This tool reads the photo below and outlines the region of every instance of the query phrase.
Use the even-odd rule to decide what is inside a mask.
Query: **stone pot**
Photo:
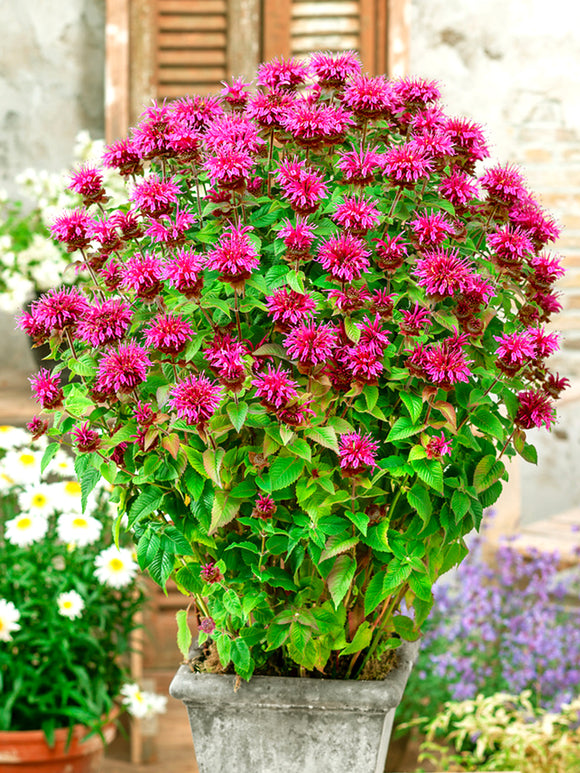
[[[116,733],[116,724],[112,721],[102,729],[105,743],[98,733],[87,737],[89,731],[81,725],[74,725],[69,745],[67,743],[69,732],[68,728],[56,729],[54,746],[49,748],[42,730],[16,731],[0,732],[0,773],[96,773],[100,770],[105,748],[113,739]]]
[[[383,773],[395,710],[399,704],[410,672],[417,656],[418,644],[405,643],[400,647],[397,666],[381,681],[363,681],[254,676],[235,690],[236,675],[193,673],[185,664],[180,667],[170,686],[170,695],[185,702],[192,731],[199,773],[318,773],[322,769],[336,773]]]

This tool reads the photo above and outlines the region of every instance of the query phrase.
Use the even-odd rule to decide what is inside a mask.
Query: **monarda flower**
[[[277,409],[283,408],[298,395],[297,389],[299,384],[290,377],[290,371],[283,369],[279,366],[275,369],[268,365],[266,372],[259,375],[252,381],[251,386],[256,389],[256,395],[266,407]]]
[[[419,77],[409,76],[392,81],[392,91],[405,110],[414,112],[425,109],[432,103],[436,102],[440,99],[441,95],[437,82],[433,80],[429,80]]]
[[[182,381],[178,381],[170,391],[168,405],[176,411],[179,418],[183,419],[189,424],[202,428],[215,412],[221,400],[223,389],[219,384],[209,379],[204,375],[191,374]]]
[[[178,123],[186,127],[190,130],[204,134],[211,123],[225,114],[219,97],[214,95],[204,96],[195,94],[193,95],[187,95],[172,102],[170,106],[173,119]]]
[[[212,560],[206,564],[201,566],[200,575],[201,579],[208,584],[212,584],[220,582],[223,580],[223,576],[218,566]]]
[[[426,457],[429,459],[434,459],[441,460],[444,455],[450,455],[452,451],[452,442],[446,439],[445,435],[442,431],[440,435],[434,435],[429,438],[425,447]]]
[[[309,62],[311,70],[318,80],[318,83],[324,88],[339,88],[343,86],[349,78],[360,74],[362,67],[358,54],[353,51],[345,51],[338,53],[316,52],[311,55]]]
[[[378,442],[372,439],[372,435],[353,432],[341,435],[339,439],[339,452],[340,466],[344,475],[348,477],[352,477],[366,472],[368,468],[373,469],[378,466],[375,460],[377,451],[379,446]]]
[[[190,129],[184,125],[178,124],[172,128],[167,138],[168,146],[172,154],[179,159],[182,163],[189,163],[195,165],[199,164],[201,160],[202,138],[198,132]]]
[[[163,265],[160,259],[153,254],[145,253],[135,253],[135,255],[127,260],[120,269],[124,288],[134,291],[137,297],[146,302],[151,301],[158,295],[162,288]]]
[[[413,134],[413,140],[417,145],[434,163],[435,168],[439,171],[445,166],[447,159],[456,152],[451,141],[446,134],[441,131],[424,131]]]
[[[298,427],[304,425],[311,417],[317,414],[309,407],[314,399],[304,396],[296,399],[287,405],[276,410],[276,416],[279,421],[292,427]]]
[[[89,234],[99,245],[98,249],[102,257],[101,264],[105,262],[106,258],[110,253],[119,249],[123,243],[116,224],[114,221],[103,219],[94,221],[89,230]]]
[[[81,453],[90,453],[99,449],[101,445],[101,439],[98,432],[90,428],[89,422],[85,422],[81,425],[73,428],[71,432],[78,450]]]
[[[288,111],[292,109],[295,101],[295,96],[290,93],[282,91],[272,91],[267,93],[257,93],[251,97],[246,110],[246,116],[251,119],[255,120],[261,127],[272,130],[281,129],[281,122]]]
[[[527,193],[522,175],[515,166],[509,164],[505,165],[497,165],[486,170],[484,174],[479,178],[479,184],[486,192],[489,200],[492,205],[510,206],[515,203],[520,199],[526,197]]]
[[[116,169],[121,176],[136,176],[141,174],[143,170],[143,164],[141,155],[131,138],[125,138],[113,142],[106,147],[102,157],[103,166]]]
[[[134,409],[134,417],[137,423],[140,428],[146,428],[150,426],[154,423],[157,416],[156,412],[153,411],[151,407],[151,403],[143,403],[138,401]]]
[[[345,196],[344,200],[335,208],[334,212],[331,216],[332,220],[344,229],[358,235],[362,235],[379,224],[380,220],[381,214],[374,204],[369,200],[362,197],[350,196]]]
[[[469,202],[477,198],[479,194],[479,190],[477,184],[469,174],[460,170],[454,170],[448,175],[442,177],[438,187],[440,195],[454,205],[455,209],[463,210]]]
[[[489,152],[482,127],[478,124],[462,118],[448,118],[445,123],[444,130],[453,143],[455,154],[453,158],[453,166],[458,166],[471,174],[477,162],[489,156]]]
[[[66,328],[70,328],[76,325],[84,314],[88,306],[88,301],[80,291],[74,288],[54,289],[41,296],[34,305],[34,316],[38,322],[47,331],[56,331],[61,332]]]
[[[216,628],[215,621],[210,617],[205,617],[200,620],[199,629],[203,632],[208,635],[212,634]]]
[[[523,231],[517,227],[513,227],[508,224],[495,230],[495,231],[487,236],[487,242],[492,251],[492,259],[501,270],[518,271],[524,259],[531,256],[533,249],[531,241]]]
[[[272,518],[275,513],[276,513],[277,509],[275,502],[269,495],[260,495],[255,501],[253,510],[250,516],[266,520]]]
[[[400,233],[392,237],[387,234],[383,239],[373,239],[376,243],[376,257],[377,267],[381,270],[390,273],[395,271],[403,265],[408,253],[407,251],[408,245],[402,241],[403,237]]]
[[[278,168],[276,176],[281,186],[284,195],[289,201],[293,209],[300,215],[305,215],[311,214],[319,208],[322,199],[328,195],[328,189],[323,174],[308,169],[303,161],[290,161],[281,163]]]
[[[308,321],[300,324],[289,332],[284,339],[284,344],[290,356],[304,366],[313,366],[324,362],[330,357],[337,342],[337,333],[330,325],[320,324],[313,321]]]
[[[311,104],[306,100],[297,100],[291,110],[280,118],[281,127],[290,134],[300,147],[316,147],[324,143],[334,143],[341,140],[350,126],[354,123],[351,115],[338,105],[316,104]]]
[[[413,274],[418,277],[418,284],[425,288],[427,294],[431,296],[451,296],[469,289],[472,272],[469,258],[460,258],[458,249],[440,247],[435,250],[423,251],[423,259],[418,259]]]
[[[372,300],[372,296],[369,291],[366,285],[359,287],[352,285],[347,285],[344,290],[334,289],[328,291],[328,298],[333,302],[335,307],[341,311],[350,314],[355,311],[364,307],[368,302]]]
[[[68,252],[73,252],[78,249],[83,250],[90,244],[91,238],[91,231],[94,221],[85,209],[76,209],[71,211],[66,211],[55,219],[50,228],[51,235],[56,240],[65,244]]]
[[[516,415],[514,419],[516,425],[524,429],[529,429],[544,426],[549,430],[556,417],[556,413],[548,395],[541,391],[529,390],[518,392],[518,398],[519,404]]]
[[[109,216],[108,223],[119,229],[124,239],[136,239],[141,237],[144,232],[143,227],[136,212],[129,210],[126,212],[122,210],[117,210]]]
[[[500,336],[493,336],[499,345],[496,350],[498,358],[497,364],[501,371],[509,375],[515,375],[525,364],[536,359],[535,349],[530,338],[526,332],[517,332],[510,334],[504,334]]]
[[[564,377],[560,377],[558,373],[548,373],[544,381],[542,388],[544,392],[556,400],[560,396],[561,392],[568,388],[570,385],[569,379]]]
[[[417,213],[415,219],[408,222],[408,225],[412,228],[414,236],[418,244],[422,247],[432,248],[437,247],[447,238],[455,233],[455,225],[446,215],[440,212],[429,212],[425,213]]]
[[[43,367],[37,374],[29,378],[34,398],[44,409],[53,409],[59,407],[62,403],[64,396],[63,392],[60,386],[60,374],[55,374],[51,373]]]
[[[259,86],[264,86],[272,90],[285,91],[294,91],[299,86],[303,84],[310,74],[310,70],[308,64],[292,58],[286,60],[281,57],[262,64],[258,67],[257,78],[257,82]]]
[[[195,215],[190,212],[182,212],[177,209],[172,215],[160,215],[158,219],[152,221],[146,231],[146,235],[151,237],[154,242],[164,244],[168,247],[172,248],[182,246],[187,238],[187,231],[195,220]]]
[[[373,312],[377,314],[383,319],[390,319],[393,313],[395,301],[397,295],[388,293],[384,288],[383,290],[377,290],[372,294],[370,307]]]
[[[180,249],[173,254],[173,257],[163,263],[162,268],[162,278],[166,279],[174,287],[188,299],[195,299],[200,297],[203,286],[203,270],[205,263],[205,256],[188,249]]]
[[[383,165],[384,172],[391,184],[404,188],[414,186],[418,180],[424,178],[432,171],[433,163],[426,150],[414,141],[413,139],[403,144],[391,147],[384,156]]]
[[[179,315],[166,313],[167,314],[160,314],[153,318],[145,330],[145,345],[156,349],[164,354],[174,356],[183,351],[189,342],[193,338],[194,332],[190,324]]]
[[[356,323],[356,327],[361,331],[359,342],[360,345],[369,347],[381,355],[388,346],[390,342],[389,336],[389,332],[383,328],[382,320],[379,314],[375,314],[374,320],[370,320],[366,315],[360,323]]]
[[[50,330],[47,330],[43,324],[37,318],[34,313],[34,304],[31,304],[31,311],[22,311],[16,318],[18,328],[23,330],[32,340],[35,347],[46,342],[50,336]]]
[[[406,336],[417,336],[421,335],[432,325],[431,312],[428,308],[421,307],[417,302],[412,310],[401,310],[402,320],[399,325],[400,332]]]
[[[470,361],[466,357],[461,345],[466,342],[467,336],[460,335],[448,338],[425,349],[423,360],[423,366],[428,376],[433,383],[443,389],[448,389],[458,382],[468,382],[471,372],[469,368]]]
[[[147,352],[144,348],[137,344],[130,342],[126,344],[121,344],[115,349],[108,350],[102,357],[98,366],[96,384],[96,389],[103,394],[120,393],[129,393],[139,384],[145,381],[147,377],[147,370],[152,364]]]
[[[540,307],[541,312],[538,317],[539,321],[545,322],[549,321],[551,315],[559,312],[563,309],[562,305],[558,299],[559,294],[553,293],[536,292],[530,295],[530,300],[538,306]]]
[[[378,378],[383,371],[382,354],[375,346],[367,343],[360,343],[353,347],[347,347],[343,352],[341,356],[341,361],[351,375],[352,380],[359,382],[371,384],[376,384]]]
[[[32,436],[32,440],[36,440],[45,434],[49,427],[49,422],[47,419],[43,419],[35,415],[30,421],[26,423],[26,429],[30,432]]]
[[[367,272],[370,266],[369,258],[371,253],[366,247],[366,242],[346,232],[335,236],[331,237],[320,245],[316,259],[329,274],[332,279],[342,282],[349,282],[360,279],[363,274]]]
[[[540,291],[549,290],[554,283],[566,273],[560,262],[559,257],[549,253],[540,253],[542,254],[532,256],[529,262],[532,272],[527,278],[531,286]]]
[[[523,200],[519,200],[509,209],[509,219],[512,224],[519,227],[528,235],[532,242],[536,251],[541,250],[548,242],[552,242],[556,240],[560,234],[561,230],[553,218],[547,214],[529,193]]]
[[[249,233],[254,229],[250,226],[241,227],[230,225],[222,234],[216,247],[207,254],[207,269],[219,271],[219,279],[232,285],[234,289],[243,288],[245,282],[250,276],[252,271],[256,269],[260,262],[256,248],[249,238]]]
[[[180,189],[174,178],[167,180],[162,180],[157,174],[151,174],[141,182],[135,185],[129,196],[130,199],[144,216],[156,218],[162,215],[170,214],[178,200]]]
[[[265,302],[268,309],[268,313],[277,324],[278,329],[286,331],[292,326],[304,319],[312,316],[316,309],[316,302],[312,296],[295,291],[284,286],[274,292],[274,295],[265,297]]]
[[[71,174],[70,182],[68,188],[83,197],[83,202],[84,206],[89,206],[92,204],[105,202],[107,198],[103,183],[103,178],[102,173],[97,169],[86,165],[85,164]]]
[[[525,332],[533,348],[533,359],[538,360],[542,360],[558,351],[560,347],[559,342],[559,337],[557,333],[548,333],[543,326],[529,327]]]
[[[285,260],[292,261],[307,259],[310,257],[310,248],[314,240],[314,233],[316,226],[312,225],[305,219],[298,217],[295,225],[292,225],[288,219],[283,220],[283,225],[278,232],[278,238],[282,238],[287,249]]]
[[[170,106],[165,103],[159,104],[155,102],[151,105],[147,106],[141,115],[138,124],[132,129],[132,140],[139,154],[145,159],[166,158],[172,156],[168,137],[172,128],[172,118]]]
[[[362,186],[372,183],[375,173],[381,170],[383,165],[383,155],[378,152],[373,148],[362,148],[355,150],[339,153],[339,158],[337,166],[342,170],[345,181],[349,183],[353,183]]]
[[[341,96],[342,104],[362,119],[375,119],[388,116],[393,106],[391,86],[385,76],[354,75],[345,86]]]
[[[250,96],[250,84],[246,83],[242,77],[237,78],[232,78],[232,82],[228,83],[224,81],[221,82],[224,87],[220,92],[225,102],[233,108],[243,108],[247,103]]]
[[[224,146],[214,154],[207,156],[204,165],[212,184],[228,190],[244,191],[247,180],[255,165],[255,161],[249,153],[241,148]]]
[[[77,325],[76,334],[78,338],[94,347],[107,345],[120,341],[125,335],[131,323],[133,312],[129,304],[121,299],[112,299],[88,305]]]

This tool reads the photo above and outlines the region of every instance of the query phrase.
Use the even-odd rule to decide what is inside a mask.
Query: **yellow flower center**
[[[45,495],[41,494],[35,494],[32,500],[32,505],[35,507],[43,507],[47,502],[47,498]]]
[[[23,466],[30,466],[34,464],[35,463],[35,459],[34,455],[28,453],[24,453],[20,455],[19,459]]]
[[[72,608],[72,603],[70,600],[66,600],[62,602],[62,606],[66,609],[68,609]]]
[[[21,517],[17,522],[17,528],[21,530],[26,530],[30,528],[32,524],[32,519],[28,517]]]
[[[4,473],[0,473],[0,478],[10,484],[12,484],[14,483],[14,479]]]
[[[78,517],[74,519],[72,523],[75,528],[86,528],[88,524],[86,519],[81,517]]]
[[[0,433],[11,432],[9,431],[13,428],[11,426],[7,425],[0,425]]]
[[[0,633],[5,627],[5,626],[4,622],[1,617],[0,620]]]
[[[81,492],[80,484],[76,481],[68,481],[65,485],[65,489],[66,493],[72,496],[79,496]]]
[[[123,569],[124,565],[122,560],[118,558],[112,558],[109,564],[110,569],[115,572],[121,571]]]

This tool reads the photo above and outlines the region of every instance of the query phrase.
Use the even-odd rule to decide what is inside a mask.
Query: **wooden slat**
[[[226,19],[225,14],[215,14],[193,15],[173,15],[169,16],[161,15],[158,22],[160,32],[184,32],[208,30],[226,30]]]
[[[319,50],[330,50],[334,51],[358,49],[359,39],[358,35],[354,36],[340,35],[313,36],[301,36],[292,40],[292,52],[294,55],[303,54]]]
[[[376,74],[377,70],[376,65],[376,4],[383,0],[359,0],[360,14],[360,40],[359,49],[361,58],[363,65],[363,71],[367,71],[371,74]]]
[[[158,99],[174,99],[179,98],[188,93],[195,93],[203,96],[218,93],[222,87],[219,83],[198,83],[189,88],[184,88],[184,84],[160,84],[157,91],[157,95]]]
[[[105,44],[106,48],[105,99],[105,127],[106,141],[109,143],[126,135],[129,124],[130,64],[129,37],[129,0],[107,0],[106,7],[106,21]]]
[[[294,2],[292,5],[292,18],[298,18],[305,17],[309,18],[316,17],[331,17],[354,16],[358,17],[359,13],[359,4],[356,0],[346,2]]]
[[[262,58],[267,61],[275,57],[281,57],[288,58],[291,54],[291,42],[290,29],[292,0],[263,0],[262,36]]]
[[[158,53],[158,63],[159,67],[170,66],[199,66],[226,65],[226,52],[224,48],[218,48],[214,49],[161,49]]]
[[[160,50],[164,49],[175,48],[179,49],[196,48],[225,48],[226,44],[226,33],[225,32],[215,32],[185,33],[181,34],[175,33],[160,33],[158,36],[158,46]]]
[[[130,113],[130,124],[133,125],[144,109],[156,95],[157,48],[156,43],[156,8],[157,0],[140,0],[136,2],[130,1],[130,93],[129,97]]]
[[[198,14],[213,13],[226,13],[227,9],[227,4],[226,0],[157,0],[158,10],[159,14],[189,14],[194,13]]]
[[[293,36],[306,35],[349,35],[358,34],[359,30],[359,19],[355,17],[336,17],[331,19],[314,17],[312,18],[302,18],[293,20],[291,24],[291,33]]]
[[[408,73],[409,63],[410,28],[409,24],[410,14],[410,0],[388,0],[388,28],[387,51],[387,73],[391,76],[401,76]]]
[[[168,67],[160,68],[159,75],[159,84],[197,83],[218,82],[226,78],[226,71],[225,67],[218,67],[178,68]]]
[[[242,77],[249,81],[254,79],[261,55],[261,0],[228,0],[228,29],[226,54],[227,60],[228,77]]]

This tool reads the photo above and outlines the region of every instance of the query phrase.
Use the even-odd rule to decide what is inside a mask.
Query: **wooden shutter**
[[[360,0],[293,0],[291,8],[290,37],[290,47],[292,56],[301,56],[313,51],[339,51],[360,49]]]

